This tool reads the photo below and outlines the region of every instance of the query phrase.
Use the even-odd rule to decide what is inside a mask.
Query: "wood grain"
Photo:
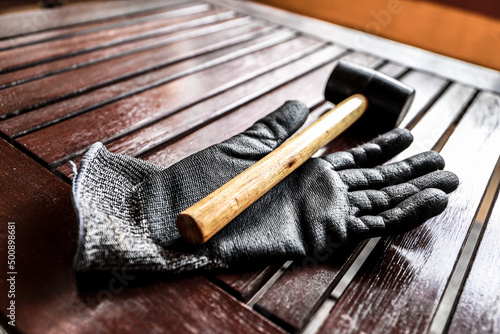
[[[235,12],[227,11],[213,12],[209,11],[199,18],[200,14],[195,14],[192,20],[186,19],[182,24],[184,27],[173,32],[143,38],[116,45],[108,46],[94,50],[58,59],[10,72],[0,75],[0,89],[16,85],[65,71],[69,71],[73,69],[133,53],[152,49],[182,40],[210,33],[216,31],[220,27],[225,27],[212,23],[217,23],[221,21],[230,19],[235,16]],[[245,19],[240,18],[240,20],[229,20],[234,24],[241,22]],[[227,22],[221,22],[226,24],[226,28],[230,27],[231,23]]]
[[[412,87],[419,88],[416,92],[412,105],[400,125],[400,127],[411,127],[421,114],[425,113],[428,108],[434,103],[447,86],[448,82],[442,78],[418,71],[410,71],[401,78],[399,79],[403,82]]]
[[[497,193],[497,200],[493,207],[485,228],[483,237],[480,244],[469,275],[460,298],[448,332],[453,333],[496,333],[500,332],[500,262],[500,254],[498,251],[498,242],[500,235],[500,198]]]
[[[458,125],[441,152],[446,161],[448,168],[460,177],[460,186],[449,198],[449,205],[445,212],[439,216],[429,220],[426,224],[406,234],[384,240],[383,245],[371,258],[361,274],[349,287],[336,306],[322,329],[321,333],[355,333],[368,330],[373,333],[401,332],[416,333],[425,332],[429,325],[433,314],[439,302],[483,193],[500,153],[498,143],[500,139],[500,97],[487,93],[481,93]]]
[[[259,28],[253,25],[249,25],[235,30],[230,28],[216,36],[226,36],[223,40],[211,44],[210,36],[197,38],[204,41],[198,45],[190,40],[172,44],[181,46],[181,48],[172,49],[171,56],[167,61],[172,63],[168,66],[100,88],[95,89],[85,94],[72,97],[0,122],[1,131],[12,138],[21,136],[84,112],[142,91],[159,84],[168,82],[203,69],[211,65],[224,61],[231,53],[259,42],[276,36],[270,27]],[[202,54],[206,51],[211,51],[206,54]],[[248,29],[248,33],[242,33]],[[235,44],[240,45],[235,48]]]
[[[239,299],[245,302],[247,302],[281,267],[284,264],[280,263],[267,266],[263,268],[253,269],[251,270],[247,268],[240,271],[236,271],[229,273],[216,275],[213,279],[217,281],[218,284],[230,289],[232,293]]]
[[[121,27],[98,31],[81,36],[68,37],[64,39],[51,41],[3,51],[0,60],[0,73],[9,71],[52,59],[56,59],[65,56],[72,55],[135,40],[171,32],[178,28],[185,20],[184,16],[195,14],[192,18],[202,17],[209,8],[208,5],[201,4],[174,10],[154,15],[161,17],[155,20],[143,22],[135,25]]]
[[[9,49],[22,46],[44,42],[56,39],[85,34],[96,30],[105,29],[122,25],[131,24],[138,21],[148,19],[148,16],[165,11],[169,10],[171,6],[175,6],[186,0],[182,0],[178,1],[170,1],[167,6],[153,9],[143,12],[132,12],[121,16],[108,18],[105,20],[95,22],[81,23],[77,25],[66,27],[59,27],[56,29],[48,30],[34,34],[28,34],[15,37],[0,39],[0,50]]]
[[[323,90],[329,75],[335,64],[328,64],[304,76],[282,86],[255,100],[236,109],[229,114],[215,122],[211,123],[196,131],[155,152],[149,152],[144,156],[145,160],[164,166],[169,166],[174,162],[184,158],[200,150],[224,140],[244,130],[263,117],[280,106],[286,101],[291,98],[303,101],[310,107],[317,105],[323,101]]]
[[[332,61],[343,54],[345,50],[335,46],[328,46],[283,66],[242,83],[211,98],[200,102],[168,117],[118,139],[107,144],[107,148],[112,152],[134,156],[139,156],[156,147],[197,129],[213,119],[216,119],[237,108],[265,94],[282,85]],[[68,163],[58,168],[65,176],[72,177],[72,170]],[[373,58],[365,56],[365,59],[373,62]],[[79,165],[79,158],[74,160]],[[359,61],[363,58],[358,54]]]
[[[107,105],[103,107],[56,124],[50,127],[20,138],[16,141],[47,162],[55,165],[84,150],[95,141],[104,140],[124,134],[182,109],[199,101],[214,95],[236,84],[244,82],[246,78],[255,76],[292,59],[298,55],[304,55],[309,47],[315,47],[318,42],[304,38],[297,38],[284,42],[290,35],[284,34],[247,47],[238,49],[235,53],[225,57],[221,57],[218,61],[219,65],[207,68],[199,73],[182,77],[171,82]],[[50,138],[55,133],[67,139],[59,145],[47,142],[44,138]],[[199,62],[205,67],[210,64],[197,57],[193,62]],[[99,118],[99,128],[95,127],[95,120]],[[182,94],[188,90],[191,94]],[[284,59],[283,54],[287,55]]]
[[[319,262],[315,257],[307,258],[311,263],[302,264],[300,261],[293,264],[263,296],[256,302],[256,308],[265,314],[267,314],[291,331],[300,331],[308,322],[336,285],[349,265],[355,257],[349,259],[350,253],[341,253],[330,261]],[[426,90],[427,80],[420,76],[421,80],[415,80],[416,75],[411,75],[413,86],[419,94],[419,99],[412,110],[413,115],[420,112],[417,108],[422,108],[435,98],[435,90],[431,89]],[[329,153],[349,148],[358,140],[352,138],[353,134],[347,133],[343,138],[339,138],[328,145],[322,150],[322,154]],[[383,73],[395,77],[407,72],[404,67],[392,63],[388,63],[377,70]],[[436,131],[436,127],[448,124],[453,121],[453,117],[446,117],[437,110],[431,114],[440,115],[443,122],[437,124],[429,123],[429,131]],[[458,97],[455,94],[448,98],[437,107],[446,109],[443,105],[447,105],[453,109],[458,104],[453,100]],[[413,146],[418,146],[423,139],[418,137]],[[447,119],[448,123],[443,121]],[[436,120],[435,116],[432,120]]]
[[[120,17],[134,13],[144,13],[179,3],[186,2],[185,0],[178,1],[174,0],[168,4],[158,1],[145,0],[139,4],[125,1],[109,1],[101,3],[92,3],[94,4],[81,3],[50,10],[36,10],[11,14],[2,17],[0,21],[0,39],[38,32],[72,26],[83,23],[95,22],[107,19]]]
[[[231,24],[238,23],[230,20],[229,24],[223,25],[220,33],[209,34],[196,38],[183,40],[172,43],[150,50],[129,54],[92,64],[13,87],[4,89],[2,101],[3,105],[2,114],[17,114],[22,111],[28,110],[59,100],[79,94],[145,73],[194,56],[220,48],[227,45],[224,41],[234,39],[241,40],[237,37],[258,29],[259,25],[250,25],[241,29],[231,29]],[[20,100],[20,96],[25,97]]]
[[[86,279],[97,279],[90,277],[77,278],[72,267],[78,229],[70,198],[70,187],[52,174],[8,144],[0,138],[0,181],[4,188],[0,195],[0,218],[2,222],[0,229],[0,250],[2,267],[6,268],[7,254],[7,221],[16,222],[16,329],[26,333],[81,333],[112,332],[135,333],[139,331],[149,332],[153,329],[171,333],[208,331],[219,333],[236,330],[243,333],[283,333],[280,329],[231,297],[202,277],[196,277],[160,282],[149,281],[145,284],[138,284],[141,278],[132,273],[115,272],[100,283],[90,284]],[[8,288],[4,270],[0,284],[0,292],[6,297]],[[6,309],[7,298],[1,298],[2,311]],[[206,324],[205,319],[212,319]]]

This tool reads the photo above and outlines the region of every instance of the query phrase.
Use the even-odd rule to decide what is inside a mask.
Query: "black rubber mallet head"
[[[406,113],[414,96],[414,90],[400,82],[373,70],[360,66],[341,61],[332,72],[325,91],[325,98],[337,104],[335,108],[322,115],[318,120],[296,135],[239,175],[203,199],[181,213],[177,218],[177,226],[180,233],[186,240],[194,244],[203,244],[244,210],[312,156],[320,148],[325,145],[355,123],[356,128],[366,132],[380,133],[395,127]]]
[[[327,100],[337,104],[343,101],[352,95],[357,94],[362,94],[368,101],[368,107],[365,113],[361,117],[353,126],[356,130],[365,131],[369,133],[381,133],[386,132],[400,124],[409,109],[415,94],[415,90],[411,87],[378,71],[359,65],[344,61],[340,61],[331,74],[327,82],[324,95]]]

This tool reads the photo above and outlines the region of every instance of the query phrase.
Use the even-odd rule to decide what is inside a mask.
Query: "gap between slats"
[[[152,16],[169,10],[184,3],[188,2],[188,0],[170,1],[167,6],[146,11],[127,14],[122,16],[109,18],[104,21],[82,23],[76,26],[70,27],[58,27],[49,31],[43,31],[17,37],[12,37],[4,39],[0,39],[0,52],[7,50],[35,44],[44,43],[52,41],[86,34],[98,31],[127,25],[142,22],[149,19]]]
[[[4,32],[9,30],[7,26],[1,27],[5,35],[0,37],[0,41],[4,41],[13,38],[20,38],[46,32],[55,31],[60,29],[78,27],[87,24],[97,23],[109,20],[122,18],[136,14],[147,14],[156,10],[183,3],[189,0],[174,0],[167,5],[164,5],[156,1],[141,1],[140,8],[136,8],[137,4],[129,2],[132,8],[127,10],[125,3],[116,2],[115,8],[103,8],[103,4],[96,4],[90,7],[88,3],[74,5],[54,10],[41,10],[30,12],[10,15],[8,19],[16,21],[15,25],[16,29],[23,28],[24,31],[17,33],[8,35]],[[58,25],[51,26],[51,15],[58,19],[62,18],[68,20],[66,24],[59,22]],[[29,24],[37,29],[30,31],[26,24]],[[44,28],[43,24],[49,22],[48,27]],[[99,6],[97,11],[95,6]],[[81,19],[86,17],[91,19]],[[113,4],[107,3],[108,6]]]
[[[7,73],[12,71],[47,62],[97,50],[102,48],[120,44],[137,40],[148,36],[151,37],[162,34],[164,30],[168,31],[173,28],[165,27],[161,27],[169,20],[174,20],[175,24],[182,25],[182,18],[191,14],[202,13],[209,10],[211,7],[205,4],[195,5],[195,6],[178,9],[161,14],[165,20],[149,21],[141,25],[133,25],[123,27],[114,33],[104,31],[92,34],[61,40],[3,51],[2,53],[4,57],[0,59],[0,74]]]
[[[85,114],[77,118],[70,119],[17,140],[31,150],[35,149],[34,154],[47,161],[52,167],[56,167],[70,159],[79,155],[84,152],[91,141],[102,140],[108,142],[116,139],[194,104],[224,91],[235,85],[292,61],[298,59],[320,47],[321,43],[294,38],[294,33],[286,33],[256,45],[251,46],[215,60],[201,64],[202,68],[195,68],[197,72],[207,67],[205,71],[198,76],[184,76],[192,73],[192,68],[171,86],[158,85],[153,89],[149,89],[142,94],[135,95],[130,98],[122,100]],[[115,123],[124,119],[125,123],[117,123],[119,127],[103,126],[106,131],[99,132],[100,137],[92,136],[83,142],[81,136],[89,136],[88,132],[80,130],[76,133],[72,131],[74,122],[80,123],[112,109],[115,114],[122,113],[121,118],[114,117],[107,121]],[[71,131],[74,140],[71,146],[68,142],[55,151],[53,146],[30,145],[30,141],[35,141],[53,131],[61,132],[61,128],[65,131]],[[156,98],[166,99],[163,91],[179,90],[183,84],[193,88],[190,96],[179,94],[175,95],[177,99],[171,101],[168,107],[162,102],[158,102]],[[219,72],[230,64],[234,67],[238,63],[244,62],[239,68],[243,65],[253,67],[252,72],[244,75],[237,75],[231,71]],[[200,85],[200,79],[213,81],[214,70],[218,73],[219,84],[215,85]],[[157,110],[158,106],[149,110],[145,104],[145,96],[156,105],[160,103],[161,109]],[[295,50],[285,57],[279,57],[279,50],[287,50],[291,48]],[[131,114],[125,111],[132,108],[136,116],[136,121],[131,121]],[[278,52],[273,55],[274,60],[269,60],[270,64],[265,64],[265,59],[271,58],[271,52]],[[257,62],[247,62],[257,56],[264,59]],[[265,51],[252,54],[260,49]],[[138,114],[137,109],[145,110]],[[206,74],[213,72],[209,78]],[[240,57],[249,54],[253,55],[246,57]],[[224,83],[220,80],[230,80]],[[303,44],[299,51],[299,44]],[[307,48],[305,43],[310,43]],[[121,107],[122,103],[127,105]],[[76,141],[76,136],[80,137]],[[136,104],[137,108],[133,108]]]
[[[230,113],[248,103],[294,80],[306,75],[324,65],[348,53],[342,49],[331,46],[319,46],[302,55],[302,57],[293,61],[249,79],[225,90],[212,98],[201,101],[186,109],[180,110],[178,114],[171,115],[152,124],[131,133],[124,137],[109,143],[108,147],[114,152],[143,158],[185,137],[196,129],[201,128]],[[178,122],[185,123],[172,133],[165,132],[167,127]],[[197,121],[182,122],[186,118],[190,120],[194,116],[198,117],[209,112],[210,116],[205,116]],[[63,169],[58,169],[70,177],[71,169],[65,164]],[[140,136],[147,136],[147,142]]]
[[[227,29],[233,25],[242,24],[246,21],[258,21],[248,17],[239,17],[233,12],[214,12],[208,11],[206,16],[198,17],[194,17],[183,24],[172,27],[171,31],[165,30],[163,34],[145,37],[117,45],[106,46],[92,51],[59,59],[53,60],[37,65],[0,75],[0,90],[58,74],[64,72],[74,70],[83,67],[137,53],[160,48],[169,44],[173,43],[218,31],[218,27],[225,24]]]
[[[395,331],[401,330],[403,325],[408,332],[422,332],[427,330],[438,303],[453,269],[452,265],[458,256],[460,243],[455,243],[450,251],[453,240],[464,241],[468,229],[474,214],[473,210],[478,207],[488,179],[498,158],[496,155],[482,155],[483,161],[478,161],[476,157],[469,157],[470,162],[464,165],[463,158],[460,152],[468,147],[472,148],[471,155],[476,155],[480,152],[499,152],[495,146],[499,134],[491,122],[486,121],[485,115],[494,113],[494,104],[487,102],[488,96],[498,102],[499,98],[483,93],[480,99],[475,100],[444,148],[442,153],[452,170],[463,176],[462,183],[458,190],[450,195],[450,206],[445,212],[423,227],[412,231],[407,235],[398,236],[384,241],[383,256],[379,259],[371,257],[370,266],[365,267],[365,275],[360,278],[354,287],[349,287],[349,294],[341,299],[342,304],[337,312],[333,311],[323,329],[325,332],[344,329],[362,330],[362,323],[369,326],[375,332],[386,332],[391,328]],[[429,246],[440,260],[429,258],[422,258],[422,251],[411,252],[403,242],[410,242],[410,236],[417,237],[422,243],[424,237],[426,241],[425,248]],[[401,258],[401,262],[407,256],[415,260],[408,263],[408,270],[395,268],[392,274],[381,271],[382,266],[388,266],[390,261]],[[480,134],[477,130],[478,123],[486,126],[480,132],[489,131],[484,142],[476,138]],[[367,324],[371,319],[379,319],[381,311],[392,318],[391,322],[379,321]],[[376,303],[375,307],[367,308],[359,304],[360,293],[364,296],[363,301]],[[472,167],[476,166],[484,172],[479,172],[474,180]],[[384,301],[391,296],[380,295],[383,291],[394,294],[393,299]],[[436,233],[443,230],[444,234],[431,237],[429,228]],[[451,224],[453,218],[454,225],[443,225],[437,223],[448,220]],[[344,309],[351,307],[355,313],[346,314]],[[360,307],[363,311],[364,317],[359,318]],[[424,272],[416,270],[420,263]],[[416,317],[403,314],[411,311]],[[384,279],[388,274],[390,279],[387,283]],[[355,286],[363,291],[354,292]],[[428,284],[437,280],[436,286]],[[462,201],[457,200],[460,196],[465,197]],[[365,290],[370,285],[371,293]],[[399,286],[401,291],[393,292]],[[389,247],[391,241],[397,243]],[[380,280],[375,284],[372,279]],[[387,309],[382,309],[383,305],[387,305]],[[472,132],[472,139],[467,134]],[[412,303],[407,301],[412,296]],[[412,263],[418,258],[420,262]],[[376,291],[380,283],[380,291]],[[478,164],[471,164],[472,160]],[[473,144],[479,146],[469,147]],[[427,286],[422,290],[422,285]],[[383,300],[384,304],[378,305]]]
[[[500,181],[500,159],[499,159],[481,201],[476,215],[465,240],[463,246],[442,297],[433,318],[429,329],[429,333],[434,334],[439,334],[447,332],[461,295],[461,292],[466,282],[467,277],[473,264],[476,253],[482,240],[488,215],[494,203],[495,195],[499,189]]]
[[[410,148],[404,151],[396,158],[400,160],[429,149],[433,149],[439,151],[442,146],[450,134],[449,129],[453,129],[456,123],[459,121],[474,99],[477,94],[470,89],[456,84],[448,83],[439,91],[437,95],[430,99],[433,103],[425,103],[422,112],[414,113],[420,122],[418,123],[411,120],[405,124],[413,124],[413,128],[414,142]],[[377,246],[379,247],[381,238],[375,238],[366,242],[360,256],[356,260],[351,272],[337,285],[330,296],[321,307],[319,311],[304,330],[304,333],[312,333],[317,331],[324,323],[337,302],[354,278],[356,274]],[[457,101],[457,109],[440,107],[446,105],[446,101]],[[430,141],[428,128],[436,128],[432,131]],[[462,101],[458,98],[455,96],[462,96]]]
[[[442,87],[446,86],[444,81],[437,80],[433,87],[426,95],[419,95],[415,102],[415,105],[409,117],[417,117],[416,115],[425,111],[430,104],[428,101],[432,101],[436,99],[441,95],[443,91]],[[408,69],[396,66],[390,63],[379,69],[380,71],[393,76],[400,77],[404,76],[408,73]],[[277,319],[274,315],[274,320],[277,320],[285,328],[289,330],[300,330],[303,326],[303,324],[299,324],[291,325],[287,323],[288,316],[283,315],[281,319]],[[324,300],[337,283],[338,279],[344,275],[339,275],[340,277],[331,281],[329,285],[325,290],[325,295],[319,299],[318,304],[310,310],[313,313],[321,304],[321,300]],[[264,307],[260,306],[257,308],[264,314],[268,314],[271,312]],[[353,256],[350,261],[347,262],[343,271],[347,270],[353,262],[352,258],[356,259],[356,256]],[[363,243],[357,252],[363,250]],[[290,295],[282,298],[291,299]],[[345,277],[344,279],[342,284],[346,284]],[[278,308],[281,310],[287,309],[283,307]],[[358,262],[357,264],[353,264],[353,266],[359,266]],[[365,248],[363,253],[367,253]],[[306,322],[309,318],[305,318]],[[359,256],[357,261],[359,262]],[[302,310],[300,314],[303,314]]]

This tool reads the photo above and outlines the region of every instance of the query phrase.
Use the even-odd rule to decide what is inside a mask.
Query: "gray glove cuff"
[[[95,143],[82,160],[79,172],[75,172],[73,183],[73,199],[79,225],[78,246],[74,264],[76,271],[103,270],[111,268],[123,268],[129,270],[140,270],[146,267],[150,270],[174,272],[204,268],[223,268],[228,266],[222,261],[199,254],[195,256],[169,250],[161,247],[154,243],[145,221],[135,220],[137,205],[135,198],[135,192],[137,185],[147,177],[161,171],[161,167],[133,158],[110,153],[101,143]]]

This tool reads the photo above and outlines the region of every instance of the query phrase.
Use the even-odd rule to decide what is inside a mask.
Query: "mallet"
[[[385,132],[397,126],[408,110],[414,96],[414,89],[388,76],[369,68],[341,61],[332,72],[325,89],[325,98],[338,105],[323,115],[319,119],[243,172],[201,200],[179,214],[177,218],[177,226],[180,233],[188,242],[195,244],[203,244],[243,211],[312,156],[319,149],[335,138],[351,125],[358,131],[377,133]]]

